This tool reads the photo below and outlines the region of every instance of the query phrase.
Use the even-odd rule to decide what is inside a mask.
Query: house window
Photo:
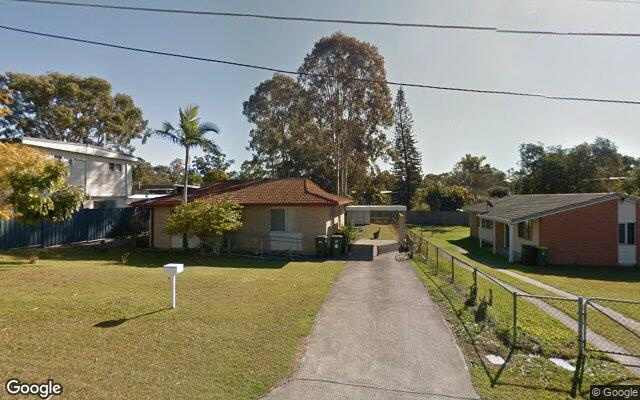
[[[518,237],[523,239],[526,240],[531,240],[532,238],[532,221],[524,221],[526,222],[522,222],[518,223]]]
[[[620,223],[618,227],[618,244],[627,244],[631,245],[635,244],[635,223]]]
[[[271,232],[286,232],[286,214],[285,209],[271,209]]]
[[[489,229],[493,229],[493,226],[494,222],[490,220],[482,219],[481,220],[481,226],[484,228]]]
[[[112,171],[122,172],[122,164],[114,163],[109,163],[109,170]]]

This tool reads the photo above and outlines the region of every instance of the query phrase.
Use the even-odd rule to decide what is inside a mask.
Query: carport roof
[[[510,223],[516,223],[589,205],[615,199],[630,199],[636,202],[636,199],[623,194],[615,193],[573,193],[569,194],[546,194],[512,195],[502,198],[492,199],[471,205],[464,210],[480,214],[484,218],[501,222]]]

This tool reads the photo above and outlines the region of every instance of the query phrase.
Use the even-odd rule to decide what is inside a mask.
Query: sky
[[[340,31],[376,45],[385,59],[388,80],[437,85],[540,93],[556,95],[640,100],[640,38],[561,37],[428,29],[312,23],[150,13],[16,3],[0,0],[0,24],[14,27],[138,47],[295,70],[319,38]],[[519,143],[530,142],[571,146],[602,136],[612,139],[623,153],[640,157],[640,106],[568,102],[508,96],[459,93],[406,87],[406,96],[415,118],[414,129],[423,158],[423,173],[447,172],[465,154],[486,155],[489,163],[504,171],[517,165]],[[159,128],[163,120],[176,121],[178,107],[198,103],[203,120],[215,122],[222,130],[215,138],[224,152],[238,164],[251,157],[247,147],[251,126],[242,114],[242,104],[258,84],[272,75],[268,72],[91,46],[0,30],[3,54],[0,58],[0,70],[38,74],[51,71],[101,77],[111,82],[115,91],[131,95],[153,128]],[[580,0],[375,0],[337,0],[311,1],[293,0],[173,1],[95,0],[103,4],[111,4],[346,19],[358,19],[462,25],[489,25],[504,28],[591,31],[639,32],[640,3]],[[137,143],[135,154],[156,165],[184,156],[182,149],[156,137],[144,145]]]

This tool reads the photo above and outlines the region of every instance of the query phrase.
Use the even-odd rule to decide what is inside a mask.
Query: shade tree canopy
[[[15,137],[26,136],[102,146],[116,151],[127,152],[133,151],[132,141],[143,138],[147,131],[147,121],[143,118],[142,111],[134,103],[131,97],[122,93],[113,94],[111,84],[106,80],[95,77],[83,77],[53,72],[37,76],[12,72],[0,75],[0,90],[5,94],[0,97],[6,99],[6,93],[10,93],[12,102],[3,104],[7,115],[0,119],[0,137]]]
[[[34,149],[18,144],[0,143],[0,174],[0,219],[7,219],[15,217],[24,222],[35,223],[45,220],[57,222],[69,219],[82,206],[85,196],[82,188],[65,184],[65,180],[69,173],[68,168],[63,164]]]

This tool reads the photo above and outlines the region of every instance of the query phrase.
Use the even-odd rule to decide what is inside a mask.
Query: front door
[[[510,229],[511,229],[510,225],[506,224],[504,224],[504,243],[506,248],[509,248],[510,244]]]

